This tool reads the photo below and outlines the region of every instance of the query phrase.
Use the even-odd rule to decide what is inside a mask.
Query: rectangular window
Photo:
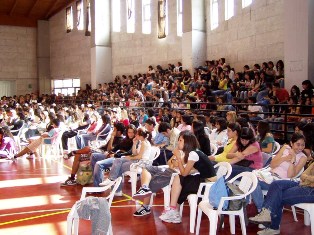
[[[165,0],[158,0],[158,38],[160,39],[165,38],[168,33],[168,18],[167,16],[168,12],[167,5],[167,1]]]
[[[234,16],[234,0],[225,0],[225,20],[229,20],[230,18]]]
[[[83,8],[84,10],[83,6],[83,2],[82,0],[78,0],[76,3],[77,17],[77,29],[79,30],[83,30],[84,28],[84,17]]]
[[[127,33],[134,33],[135,31],[135,5],[134,1],[136,0],[126,0],[127,18]]]
[[[211,21],[211,30],[212,30],[218,27],[219,23],[218,25],[218,16],[219,18],[218,11],[218,0],[212,0],[210,1],[211,5],[210,3],[211,9],[210,7],[211,11],[210,19]]]
[[[111,1],[112,7],[112,31],[115,32],[120,32],[121,30],[121,13],[120,15],[121,9],[120,4],[120,0],[113,0]]]
[[[72,6],[68,7],[66,9],[66,29],[67,33],[71,32],[73,29],[73,17]]]
[[[145,34],[150,34],[151,32],[151,0],[142,0],[142,33]]]
[[[74,78],[76,79],[63,79],[53,80],[54,94],[62,93],[63,95],[68,96],[76,95],[80,89],[80,79],[78,78]]]
[[[183,31],[182,27],[183,23],[182,24],[183,17],[182,19],[183,13],[183,0],[177,0],[177,36],[182,36],[182,29]]]
[[[242,0],[242,8],[249,7],[247,6],[251,5],[252,1],[253,0]]]
[[[90,36],[91,34],[91,19],[90,4],[90,0],[86,0],[86,20],[85,25],[86,23],[85,32],[85,36]]]

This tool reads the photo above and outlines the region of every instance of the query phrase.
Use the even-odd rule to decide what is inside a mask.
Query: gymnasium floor
[[[60,182],[64,181],[68,176],[71,168],[72,160],[54,159],[50,157],[34,159],[30,160],[23,157],[14,162],[3,159],[0,160],[0,235],[61,235],[66,234],[66,218],[69,210],[81,194],[81,186],[60,187]],[[163,197],[162,193],[157,194],[152,211],[152,214],[144,217],[133,217],[132,214],[135,209],[135,204],[130,197],[131,188],[127,177],[123,186],[124,197],[115,197],[111,208],[113,229],[113,233],[118,235],[121,234],[137,235],[142,234],[167,234],[171,235],[180,234],[189,234],[189,209],[187,205],[184,209],[183,216],[183,220],[181,224],[170,224],[162,222],[158,217],[161,213],[163,209]],[[294,222],[290,211],[285,211],[283,221],[281,225],[281,234],[299,234],[310,235],[310,227],[304,225],[302,212],[298,213],[299,222]],[[80,220],[79,234],[85,235],[91,234],[91,226],[90,221],[86,221]],[[200,234],[208,234],[208,221],[206,216],[203,216],[201,227]],[[247,234],[255,234],[258,230],[257,225],[249,225],[247,228]],[[216,234],[230,234],[229,226],[227,221],[226,227]],[[236,234],[241,234],[240,226],[237,222],[236,229]]]

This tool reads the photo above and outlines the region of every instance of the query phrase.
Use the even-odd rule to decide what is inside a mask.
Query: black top
[[[211,161],[209,160],[208,156],[201,151],[199,150],[194,151],[197,153],[199,157],[199,161],[195,162],[194,164],[194,168],[199,171],[201,178],[205,179],[206,178],[210,178],[216,176],[216,172]]]

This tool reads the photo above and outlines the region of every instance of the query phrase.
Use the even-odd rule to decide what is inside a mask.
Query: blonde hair
[[[229,125],[231,123],[235,123],[237,118],[237,115],[235,111],[229,111],[225,114],[228,116],[230,116],[230,120],[228,120]]]

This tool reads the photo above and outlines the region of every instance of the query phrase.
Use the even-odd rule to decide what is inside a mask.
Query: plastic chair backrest
[[[149,160],[152,161],[153,161],[157,158],[159,157],[160,153],[160,148],[155,146],[152,146],[151,148]]]
[[[276,141],[275,140],[273,149],[272,154],[274,155],[278,153],[280,149],[280,144]]]
[[[225,179],[228,179],[230,176],[232,172],[232,165],[231,167],[230,163],[226,162],[220,162],[218,163],[213,167],[216,168],[218,167],[217,173],[216,171],[217,178],[219,178],[223,176],[225,176]]]
[[[240,178],[242,178],[241,179],[238,185],[241,190],[243,191],[245,196],[249,195],[251,193],[255,190],[256,187],[258,182],[257,178],[255,174],[251,172],[243,172],[237,175],[228,182],[232,183]]]

